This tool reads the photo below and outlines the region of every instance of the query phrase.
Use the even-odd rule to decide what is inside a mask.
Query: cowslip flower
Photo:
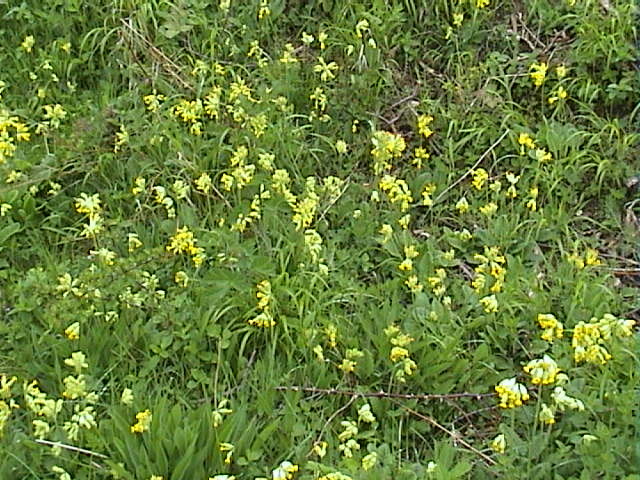
[[[69,340],[76,340],[80,338],[80,326],[79,322],[75,322],[65,329],[65,334]]]
[[[554,339],[558,339],[562,338],[564,330],[563,328],[563,324],[556,319],[554,315],[550,314],[538,314],[537,319],[539,326],[543,329],[543,333],[541,334],[541,338],[549,343],[553,343]]]
[[[376,452],[372,452],[367,455],[363,457],[361,461],[362,468],[365,472],[371,469],[376,465],[377,461],[377,454]]]
[[[547,63],[543,62],[539,63],[534,63],[530,66],[529,70],[529,75],[533,81],[535,86],[538,87],[542,85],[545,80],[548,67]]]
[[[495,387],[495,391],[498,393],[500,402],[499,405],[502,408],[515,408],[523,405],[523,403],[529,399],[529,395],[525,386],[516,382],[516,377],[511,377],[513,378],[503,380]]]
[[[152,415],[151,410],[147,409],[143,411],[136,414],[136,418],[137,422],[133,425],[130,428],[131,433],[142,433],[149,430],[152,420]]]
[[[492,313],[498,311],[498,302],[495,295],[491,295],[481,298],[479,301],[485,313]]]
[[[504,434],[499,434],[491,441],[489,445],[492,450],[497,453],[501,454],[505,452],[506,446],[506,442]]]
[[[489,176],[486,170],[482,168],[478,168],[472,172],[473,178],[472,184],[477,190],[481,190],[484,185],[488,179]]]
[[[542,359],[535,359],[529,362],[523,369],[525,372],[530,374],[532,378],[531,380],[534,385],[546,385],[554,383],[558,374],[560,371],[556,363],[552,358],[545,354]]]
[[[458,201],[455,206],[455,207],[461,215],[462,214],[466,213],[469,209],[469,204],[466,198],[465,197],[461,197]]]
[[[298,465],[293,464],[288,461],[282,461],[279,467],[272,471],[272,480],[288,480],[293,478],[293,474],[297,472],[299,469]]]
[[[538,416],[538,420],[543,423],[550,425],[554,424],[556,422],[553,409],[544,403],[542,403],[540,411]]]
[[[418,133],[426,139],[433,135],[434,132],[428,126],[433,122],[434,118],[431,116],[422,114],[418,116],[417,123],[417,127]]]

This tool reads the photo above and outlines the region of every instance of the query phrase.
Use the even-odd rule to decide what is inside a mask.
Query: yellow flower
[[[556,67],[555,71],[558,78],[564,78],[567,74],[568,70],[565,65],[560,65]]]
[[[418,293],[422,291],[423,289],[423,285],[419,283],[418,278],[416,275],[410,275],[405,282],[405,284],[409,289],[412,293]]]
[[[504,434],[498,434],[490,443],[490,447],[494,452],[499,453],[501,454],[505,452],[506,446],[506,442]]]
[[[65,389],[62,393],[62,397],[74,400],[80,398],[86,395],[86,381],[84,375],[78,375],[77,377],[69,376],[63,379],[63,382]]]
[[[489,176],[486,170],[482,168],[478,168],[472,172],[473,178],[472,184],[477,190],[481,190],[483,186],[486,182],[488,180]]]
[[[322,441],[315,444],[314,445],[312,449],[312,452],[320,458],[323,458],[326,454],[328,443],[324,441]]]
[[[534,63],[530,66],[529,71],[530,69],[529,75],[533,81],[535,86],[538,87],[542,85],[545,80],[548,67],[547,63],[542,62],[540,63]]]
[[[143,411],[136,414],[136,418],[137,422],[132,426],[130,428],[131,433],[142,433],[149,430],[152,420],[152,415],[151,410],[147,409]]]
[[[426,115],[418,115],[417,128],[419,134],[424,136],[425,138],[429,138],[434,132],[428,127],[434,120],[432,116]]]
[[[298,63],[298,59],[294,56],[294,52],[295,50],[292,44],[289,43],[285,45],[285,49],[279,61],[284,64],[294,63]]]
[[[469,204],[466,198],[465,197],[461,197],[456,204],[455,207],[458,211],[458,212],[462,214],[466,213],[469,209]]]
[[[128,250],[130,253],[139,248],[143,246],[142,242],[139,239],[137,234],[135,233],[129,233],[127,237],[128,246]]]
[[[523,369],[527,373],[531,375],[531,380],[534,385],[546,385],[554,383],[560,371],[556,363],[552,358],[545,354],[543,358],[530,361]]]
[[[268,0],[261,0],[260,4],[260,8],[258,12],[258,16],[259,20],[261,20],[265,18],[271,14],[271,11],[268,5]]]
[[[538,420],[542,423],[549,425],[556,423],[553,409],[544,403],[542,403],[540,413],[539,411]]]
[[[88,364],[86,362],[86,357],[83,352],[80,351],[72,353],[71,357],[64,360],[65,365],[69,366],[75,369],[76,373],[80,374],[83,368],[88,368]]]
[[[544,330],[541,336],[542,339],[550,343],[552,343],[555,338],[560,339],[563,335],[563,324],[556,319],[554,315],[550,314],[538,314],[537,319],[540,326]]]
[[[169,245],[166,246],[166,250],[171,253],[177,254],[184,253],[195,255],[202,252],[195,245],[197,241],[192,231],[191,232],[187,226],[177,229],[176,234],[170,238]]]
[[[491,215],[497,211],[498,207],[494,202],[490,202],[485,205],[484,205],[479,209],[481,213],[488,216]]]
[[[552,104],[559,100],[563,100],[567,98],[568,94],[566,90],[561,86],[559,86],[556,90],[554,94],[548,99],[548,104]]]
[[[69,340],[76,340],[80,338],[80,326],[79,322],[75,322],[65,329],[65,334]]]
[[[175,283],[179,285],[184,288],[186,288],[188,284],[189,280],[189,278],[185,271],[179,271],[175,273],[174,279]]]
[[[412,161],[412,165],[416,166],[418,168],[422,168],[423,164],[423,160],[428,160],[430,157],[430,155],[424,148],[420,147],[416,147],[414,150],[414,158]]]
[[[122,404],[127,405],[131,405],[134,399],[134,396],[132,390],[128,388],[124,388],[120,400]]]
[[[374,159],[374,173],[378,175],[383,172],[392,168],[391,159],[400,157],[406,148],[405,139],[401,136],[390,132],[382,131],[374,131],[371,141],[375,147],[370,151]]]
[[[363,457],[361,461],[363,471],[367,471],[371,469],[376,465],[377,461],[377,454],[376,452],[372,452],[367,455]]]
[[[35,43],[35,41],[34,36],[30,35],[25,37],[25,38],[21,44],[21,48],[27,52],[27,53],[31,53],[33,47]]]
[[[402,271],[410,271],[413,269],[413,265],[412,260],[408,258],[404,260],[398,265],[398,269]]]
[[[515,377],[503,380],[495,387],[495,391],[498,393],[500,402],[499,405],[502,408],[515,408],[523,405],[523,402],[527,401],[529,397],[527,390],[524,385],[517,383]]]
[[[338,70],[339,66],[334,62],[326,63],[323,57],[319,55],[318,59],[318,63],[313,68],[314,72],[321,74],[321,80],[324,82],[331,80],[335,78],[335,74],[333,72]]]
[[[78,213],[82,213],[86,214],[91,218],[97,218],[102,210],[101,201],[98,193],[94,194],[90,196],[83,192],[80,195],[80,197],[75,198],[75,208]]]
[[[597,250],[590,248],[586,250],[585,255],[585,264],[588,266],[595,266],[600,265],[602,264],[601,260],[598,259],[599,254]]]
[[[395,363],[409,356],[409,353],[407,349],[400,347],[393,347],[390,354],[390,360]]]
[[[556,407],[563,411],[567,408],[574,410],[582,411],[584,410],[584,406],[583,402],[575,398],[568,396],[563,388],[557,385],[551,395],[551,399],[552,398]]]
[[[398,220],[398,223],[402,229],[407,230],[410,222],[411,220],[411,216],[410,214],[406,214]]]
[[[13,208],[12,205],[11,205],[7,203],[4,203],[0,204],[0,217],[3,217]]]
[[[492,295],[481,298],[479,301],[481,305],[486,313],[492,313],[498,311],[498,302],[495,295]]]

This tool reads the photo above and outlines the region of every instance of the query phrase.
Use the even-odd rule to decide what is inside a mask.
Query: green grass
[[[631,1],[501,1],[368,2],[333,0],[304,2],[104,1],[91,3],[47,0],[3,8],[0,102],[0,478],[174,480],[308,479],[637,479],[638,313],[640,203],[638,141],[636,6]],[[511,379],[523,405],[512,405],[495,387]]]

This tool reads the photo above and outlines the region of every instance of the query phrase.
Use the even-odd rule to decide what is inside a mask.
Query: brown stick
[[[509,128],[503,132],[503,133],[478,159],[470,169],[469,169],[460,177],[453,183],[444,190],[434,199],[434,203],[436,203],[448,192],[461,182],[475,170],[475,169],[484,159],[490,152],[494,150],[497,146],[506,136],[509,132]]]
[[[496,461],[490,457],[474,447],[470,444],[460,437],[460,435],[452,431],[441,425],[435,420],[431,417],[427,415],[422,414],[414,410],[404,406],[400,405],[404,410],[421,419],[425,421],[448,434],[453,440],[458,442],[468,449],[482,458],[490,465],[496,465]]]
[[[35,442],[39,444],[54,447],[58,447],[67,450],[87,455],[105,459],[108,458],[106,455],[82,448],[69,445],[58,442],[54,442],[40,439],[36,439]]]

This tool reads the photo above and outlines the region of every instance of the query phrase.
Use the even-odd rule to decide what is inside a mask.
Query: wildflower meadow
[[[249,480],[421,480],[425,479],[640,480],[639,388],[640,256],[640,59],[637,34],[640,12],[634,0],[95,0],[11,0],[0,3],[0,332],[0,479]]]

